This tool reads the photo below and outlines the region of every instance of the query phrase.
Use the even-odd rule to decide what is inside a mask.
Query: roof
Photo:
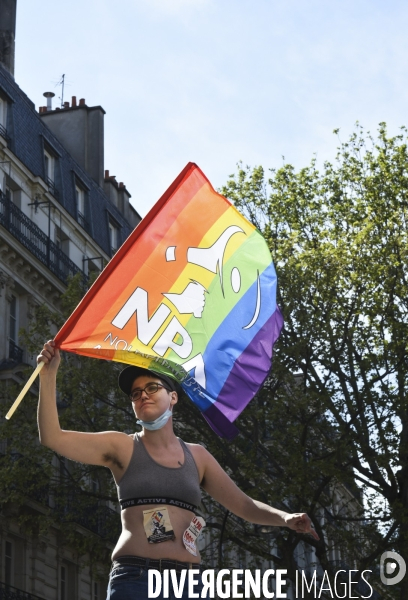
[[[7,117],[7,132],[10,137],[9,148],[15,155],[34,175],[44,179],[44,143],[54,151],[58,162],[55,183],[60,196],[56,199],[73,218],[77,220],[77,212],[75,186],[77,179],[87,191],[87,213],[86,218],[90,225],[88,233],[103,250],[110,256],[111,252],[109,233],[109,219],[113,220],[118,228],[118,246],[122,244],[129,235],[133,228],[116,206],[110,202],[104,191],[80,165],[76,162],[43,121],[37,112],[34,104],[20,88],[9,73],[0,64],[0,93],[7,98],[10,108]]]

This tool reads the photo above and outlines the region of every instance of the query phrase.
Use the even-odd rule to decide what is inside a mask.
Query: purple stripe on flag
[[[233,368],[235,362],[249,346],[258,333],[265,325],[276,310],[276,290],[277,280],[274,267],[271,262],[260,275],[260,311],[254,324],[250,327],[244,328],[253,318],[258,284],[256,279],[226,316],[213,334],[206,347],[203,356],[207,375],[206,388],[209,395],[214,399],[218,398]]]
[[[230,422],[234,421],[251,400],[262,385],[270,371],[273,345],[278,337],[283,325],[283,317],[278,307],[273,314],[259,331],[247,347],[236,360],[234,365],[222,389],[214,406],[225,415]]]
[[[204,418],[216,434],[222,437],[230,440],[234,439],[239,432],[238,428],[225,417],[221,411],[213,404],[209,408],[209,409],[202,413]]]

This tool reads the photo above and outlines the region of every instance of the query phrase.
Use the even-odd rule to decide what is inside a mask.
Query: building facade
[[[125,186],[104,170],[104,109],[100,106],[88,106],[84,99],[73,98],[62,107],[51,108],[51,93],[46,94],[48,106],[37,110],[32,102],[14,80],[14,34],[17,0],[0,0],[0,332],[0,386],[11,380],[19,384],[24,384],[23,368],[35,364],[35,358],[28,353],[19,336],[19,330],[28,326],[33,317],[35,305],[44,304],[54,311],[60,309],[60,297],[66,288],[69,277],[78,274],[86,281],[91,272],[99,272],[139,222],[141,218],[129,202],[130,195]],[[81,568],[73,551],[61,546],[57,533],[51,531],[40,539],[31,539],[23,534],[13,520],[0,515],[0,591],[7,587],[8,593],[52,600],[99,600],[107,596],[104,582],[93,580],[90,570]],[[7,453],[7,442],[1,441],[0,452]],[[88,534],[86,521],[76,524]]]

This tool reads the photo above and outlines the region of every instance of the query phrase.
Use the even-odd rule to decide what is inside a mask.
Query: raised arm
[[[202,474],[201,486],[217,501],[230,511],[239,517],[256,524],[288,527],[298,533],[309,533],[318,541],[319,537],[313,527],[310,519],[306,513],[290,513],[277,509],[251,498],[239,489],[211,454],[201,446],[195,446],[193,453]]]
[[[60,361],[59,350],[54,347],[53,340],[45,344],[43,349],[37,358],[37,362],[44,362],[45,364],[40,374],[40,392],[38,408],[38,422],[40,443],[68,458],[79,462],[110,467],[115,466],[121,470],[121,463],[131,451],[133,442],[126,434],[112,431],[111,432],[91,433],[62,430],[60,426],[56,402],[56,376]]]

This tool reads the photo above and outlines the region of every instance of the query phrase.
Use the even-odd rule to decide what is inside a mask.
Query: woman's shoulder
[[[203,451],[208,452],[203,444],[187,442],[186,441],[179,438],[190,450],[193,449],[198,449],[198,451]]]
[[[208,459],[211,455],[208,451],[204,446],[200,444],[187,442],[183,442],[186,446],[193,456],[195,460],[204,461]]]

